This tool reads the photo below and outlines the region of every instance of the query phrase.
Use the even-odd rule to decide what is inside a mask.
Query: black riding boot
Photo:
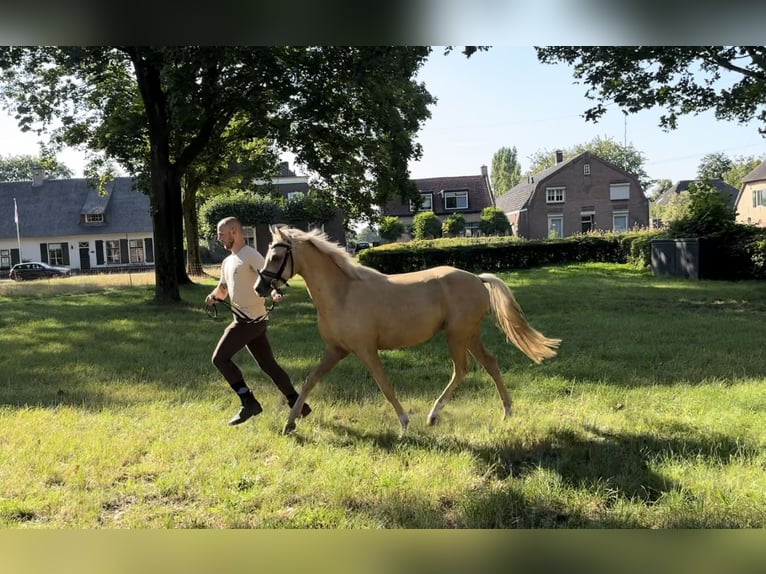
[[[304,403],[301,410],[300,417],[305,417],[309,415],[312,410],[306,401]],[[291,409],[296,403],[298,398],[298,394],[291,394],[286,397],[288,404]]]
[[[255,398],[252,392],[248,391],[247,393],[238,395],[241,401],[242,405],[238,413],[229,421],[228,425],[238,425],[245,422],[250,418],[261,413],[263,409],[259,402]]]

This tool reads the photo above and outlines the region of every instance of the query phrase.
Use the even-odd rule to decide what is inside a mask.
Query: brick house
[[[5,271],[20,261],[40,261],[56,265],[63,265],[82,272],[123,270],[141,268],[154,265],[153,228],[150,212],[150,201],[147,195],[135,189],[133,178],[119,177],[106,184],[107,194],[103,196],[83,178],[52,180],[46,179],[44,169],[35,169],[32,181],[0,183],[0,211],[5,214],[0,220],[0,270]],[[14,211],[14,198],[19,214]],[[18,216],[18,233],[16,222]]]
[[[765,160],[742,179],[742,183],[735,202],[735,208],[737,212],[737,222],[742,223],[755,225],[761,227],[766,227],[766,160]]]
[[[496,199],[497,207],[503,210],[512,225],[514,234],[529,239],[542,239],[550,237],[565,237],[594,230],[624,231],[636,227],[649,227],[648,200],[638,179],[627,171],[586,151],[565,161],[562,152],[556,151],[556,165],[531,176]]]
[[[462,214],[466,222],[465,235],[474,235],[478,234],[482,210],[495,204],[486,166],[482,166],[480,175],[429,178],[413,180],[421,195],[422,203],[419,209],[413,204],[404,202],[399,198],[393,199],[381,208],[384,216],[397,216],[407,229],[411,229],[415,215],[419,212],[431,211],[442,221],[455,212]]]

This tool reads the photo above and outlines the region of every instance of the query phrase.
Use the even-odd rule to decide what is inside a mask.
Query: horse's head
[[[295,266],[292,251],[292,239],[279,228],[275,226],[269,226],[272,234],[272,242],[266,255],[264,266],[259,272],[259,276],[254,287],[255,291],[262,297],[267,297],[273,289],[279,290],[288,285],[288,281],[295,273]]]

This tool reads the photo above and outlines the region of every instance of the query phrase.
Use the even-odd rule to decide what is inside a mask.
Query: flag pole
[[[18,209],[16,201],[16,198],[13,198],[14,202],[14,217],[16,226],[17,234],[17,240],[19,252],[19,262],[23,261],[22,251],[20,238],[19,225],[19,216]]]

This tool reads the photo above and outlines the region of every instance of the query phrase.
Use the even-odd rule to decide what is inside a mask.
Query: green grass
[[[514,417],[501,421],[501,404],[490,378],[477,365],[447,406],[437,427],[424,424],[430,407],[449,379],[451,368],[443,335],[417,348],[382,353],[412,424],[401,439],[396,415],[357,358],[346,358],[310,395],[313,412],[289,437],[280,433],[289,411],[276,390],[244,351],[237,359],[265,411],[239,428],[225,425],[237,407],[236,398],[210,362],[210,354],[226,322],[209,320],[199,304],[216,280],[212,277],[183,290],[184,304],[172,309],[152,305],[153,285],[134,276],[129,283],[59,280],[0,285],[0,528],[697,528],[766,528],[766,392],[766,291],[762,282],[699,282],[655,278],[624,265],[586,264],[504,273],[531,323],[546,335],[564,339],[558,356],[538,367],[507,343],[490,318],[484,323],[485,341],[496,354],[514,402]],[[324,349],[315,324],[315,310],[300,280],[295,280],[271,319],[270,338],[280,360],[298,385]]]

